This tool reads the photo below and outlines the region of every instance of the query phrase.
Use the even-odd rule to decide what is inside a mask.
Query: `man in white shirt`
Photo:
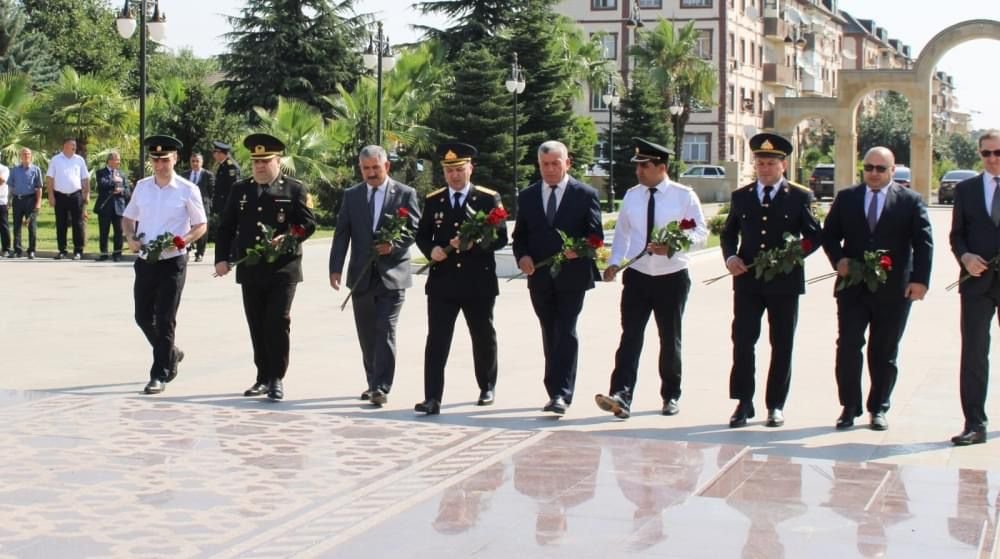
[[[90,188],[89,175],[85,160],[76,153],[76,139],[67,137],[63,142],[62,151],[51,159],[46,177],[49,204],[55,209],[58,253],[55,259],[62,259],[68,257],[66,228],[72,226],[74,251],[73,260],[81,260],[84,248],[85,238],[84,208],[89,201]]]
[[[10,172],[8,167],[0,164],[0,245],[2,245],[2,254],[8,257],[12,257],[10,231],[8,220],[8,206],[9,190],[8,181]]]
[[[185,355],[174,343],[175,337],[176,315],[186,278],[187,246],[196,241],[207,231],[207,220],[198,186],[174,173],[177,153],[182,147],[181,141],[169,136],[150,136],[144,142],[152,162],[154,176],[144,178],[137,182],[130,201],[124,212],[122,224],[130,250],[140,253],[135,265],[135,277],[134,293],[136,322],[153,348],[153,364],[150,371],[150,380],[143,391],[148,394],[160,393],[177,374],[177,365]],[[173,236],[172,246],[163,249],[157,258],[152,258],[148,250],[149,244],[165,233]]]
[[[692,189],[670,180],[667,173],[667,166],[673,150],[636,137],[636,152],[631,161],[636,163],[636,174],[639,184],[626,192],[616,225],[610,262],[615,262],[604,271],[604,281],[613,281],[624,262],[635,259],[624,271],[621,310],[622,336],[616,354],[609,395],[598,394],[594,397],[600,408],[624,419],[629,417],[636,381],[645,328],[651,312],[655,317],[660,339],[659,370],[661,381],[662,415],[676,415],[679,411],[678,401],[681,394],[681,343],[682,317],[691,283],[688,273],[689,258],[685,252],[673,254],[668,246],[651,242],[651,231],[677,221],[694,244],[703,244],[707,237],[707,229],[698,197]]]

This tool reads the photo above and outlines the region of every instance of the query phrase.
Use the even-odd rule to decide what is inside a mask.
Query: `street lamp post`
[[[370,36],[369,44],[363,55],[364,65],[370,70],[374,70],[376,74],[376,125],[375,144],[381,145],[382,141],[382,71],[390,71],[394,65],[395,59],[389,42],[389,38],[383,34],[383,22],[377,22],[377,32],[375,36]]]
[[[513,53],[513,61],[509,78],[505,82],[505,87],[513,96],[513,190],[512,208],[515,216],[517,212],[517,200],[519,192],[518,177],[518,94],[523,93],[526,85],[523,69],[518,62],[517,52]]]
[[[609,114],[609,169],[608,192],[608,212],[614,212],[615,208],[614,173],[615,146],[614,143],[614,111],[615,107],[620,101],[613,75],[609,75],[607,88],[602,97],[603,102],[607,106]]]
[[[147,33],[156,42],[162,41],[166,32],[166,21],[165,14],[161,13],[159,7],[159,0],[153,0],[153,13],[147,24],[147,0],[139,0],[139,19],[138,26],[140,34],[139,71],[140,75],[139,94],[139,158],[140,170],[145,163],[145,148],[142,141],[146,138],[145,125],[146,101],[147,89]],[[123,39],[129,39],[135,32],[137,25],[128,0],[125,0],[123,9],[116,19],[116,30]]]
[[[671,174],[675,176],[679,176],[679,165],[678,161],[683,161],[682,152],[683,142],[683,138],[678,138],[679,134],[679,130],[678,121],[684,111],[684,107],[675,95],[672,103],[668,109],[671,117],[673,128],[675,147],[681,149],[677,149],[672,162],[674,167]]]
[[[638,44],[638,30],[644,26],[640,11],[639,0],[633,0],[631,6],[629,17],[624,21],[627,28],[633,30],[633,40],[634,44]],[[631,64],[629,63],[630,59],[627,52],[623,52],[622,69],[623,76],[625,79],[625,85],[629,84]]]

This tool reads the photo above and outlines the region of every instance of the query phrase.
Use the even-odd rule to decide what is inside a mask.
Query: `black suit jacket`
[[[784,234],[789,233],[809,240],[812,245],[811,253],[820,247],[820,226],[811,209],[813,194],[806,188],[783,179],[772,198],[770,213],[771,217],[769,221],[756,192],[757,181],[733,191],[730,210],[720,237],[720,242],[724,260],[738,255],[748,266],[760,251],[784,246]],[[756,279],[753,270],[733,278],[733,289],[739,292],[782,293],[804,293],[804,267],[797,267],[791,273],[778,275],[769,282]]]
[[[862,184],[840,191],[836,196],[824,223],[823,236],[823,248],[834,268],[842,257],[861,260],[865,251],[887,250],[893,264],[886,281],[874,294],[879,297],[902,300],[906,285],[912,282],[929,286],[933,245],[931,228],[926,207],[920,195],[895,183],[890,183],[885,189],[884,207],[874,232],[869,232],[864,201],[867,186]],[[836,293],[838,297],[855,297],[869,290],[861,283]]]
[[[453,252],[444,260],[434,264],[429,268],[425,291],[429,295],[458,297],[495,296],[499,293],[496,271],[495,251],[505,246],[508,242],[507,225],[503,223],[498,227],[496,240],[490,246],[484,247],[475,246],[468,250]],[[467,219],[469,210],[486,214],[495,208],[502,207],[500,195],[496,191],[473,185],[460,208],[454,209],[451,202],[452,190],[447,187],[434,191],[427,195],[416,236],[416,242],[422,253],[429,259],[433,247],[447,247],[450,240],[457,236],[460,226]]]
[[[960,272],[964,273],[964,268],[961,264],[961,256],[966,253],[975,254],[988,261],[1000,254],[1000,228],[994,225],[985,203],[984,181],[983,173],[959,183],[955,189],[951,228],[949,238],[952,251],[960,265]],[[959,284],[960,293],[985,293],[991,286],[998,273],[995,266],[977,278],[971,277]]]
[[[98,196],[95,201],[94,210],[98,215],[113,216],[122,216],[128,201],[131,195],[131,189],[127,177],[119,171],[119,173],[122,178],[122,192],[115,194],[114,191],[116,185],[111,171],[107,166],[96,171],[95,177],[97,185]]]
[[[292,224],[301,225],[305,230],[307,238],[315,231],[315,220],[311,209],[307,206],[305,187],[298,180],[282,175],[275,184],[264,190],[258,198],[256,182],[249,178],[235,184],[222,211],[215,251],[215,263],[228,261],[235,241],[237,259],[243,258],[248,250],[262,240],[260,224],[266,225],[274,230],[274,235],[287,234]],[[244,263],[237,266],[236,279],[237,283],[259,283],[277,280],[291,283],[302,282],[301,268],[302,248],[300,244],[295,254],[281,256],[275,263],[260,262],[253,265]]]
[[[205,208],[206,213],[210,212],[214,194],[215,176],[212,172],[206,169],[202,168],[199,175],[197,184],[195,183],[199,188]],[[194,171],[188,170],[183,176],[190,181]]]
[[[595,189],[570,177],[552,226],[548,225],[542,199],[543,182],[539,181],[522,190],[518,197],[518,214],[516,218],[512,247],[516,261],[527,254],[537,264],[561,251],[563,243],[558,230],[573,238],[585,238],[595,235],[603,239],[603,230],[599,198]],[[565,262],[559,274],[553,279],[548,266],[536,270],[528,279],[528,289],[547,287],[550,283],[556,291],[592,289],[600,277],[594,260],[582,257]]]
[[[228,158],[217,165],[213,195],[211,205],[216,213],[221,213],[225,207],[227,199],[233,186],[240,181],[240,169],[237,163],[232,158]]]

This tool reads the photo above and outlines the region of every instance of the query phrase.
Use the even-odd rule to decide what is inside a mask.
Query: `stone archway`
[[[890,70],[840,70],[838,76],[838,96],[831,98],[777,98],[775,105],[775,130],[782,135],[790,134],[798,122],[806,118],[819,116],[830,123],[837,135],[835,143],[836,183],[838,189],[854,184],[857,179],[854,171],[857,164],[857,141],[856,110],[864,96],[875,90],[893,90],[907,97],[910,102],[913,116],[911,131],[911,159],[912,183],[917,191],[929,202],[932,168],[932,148],[931,86],[935,66],[946,52],[962,43],[978,39],[1000,39],[1000,20],[971,20],[955,24],[943,30],[930,40],[920,53],[912,69]]]

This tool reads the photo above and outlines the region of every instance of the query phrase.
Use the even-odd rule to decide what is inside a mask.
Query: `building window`
[[[764,57],[763,46],[759,46],[758,49],[758,63],[760,67],[763,67],[764,61]]]
[[[740,53],[739,60],[740,64],[746,64],[746,47],[747,47],[745,39],[740,39]]]
[[[750,65],[752,66],[756,66],[756,61],[755,57],[756,53],[756,46],[754,42],[751,42],[750,47],[749,53],[750,55]]]
[[[662,0],[639,0],[638,4],[640,9],[662,9]]]
[[[712,30],[699,30],[695,45],[695,54],[703,59],[710,60],[713,58],[712,40],[713,36]]]
[[[735,90],[734,86],[730,85],[728,89],[728,101],[727,99],[728,110],[731,112],[735,112]]]
[[[711,133],[687,133],[684,137],[682,151],[682,157],[685,162],[700,163],[709,163],[709,145],[711,138]]]
[[[680,8],[712,8],[712,0],[681,0]]]
[[[728,138],[728,158],[733,159],[735,153],[734,138],[731,134]]]
[[[617,0],[591,0],[591,10],[610,10],[617,9]]]
[[[757,94],[757,106],[758,114],[762,114],[763,112],[763,99],[762,92],[758,91]]]
[[[606,112],[608,108],[607,107],[603,100],[604,89],[597,87],[591,87],[590,96],[590,110],[593,112]]]
[[[618,37],[618,33],[606,33],[600,36],[600,42],[604,58],[610,60],[617,60]]]

